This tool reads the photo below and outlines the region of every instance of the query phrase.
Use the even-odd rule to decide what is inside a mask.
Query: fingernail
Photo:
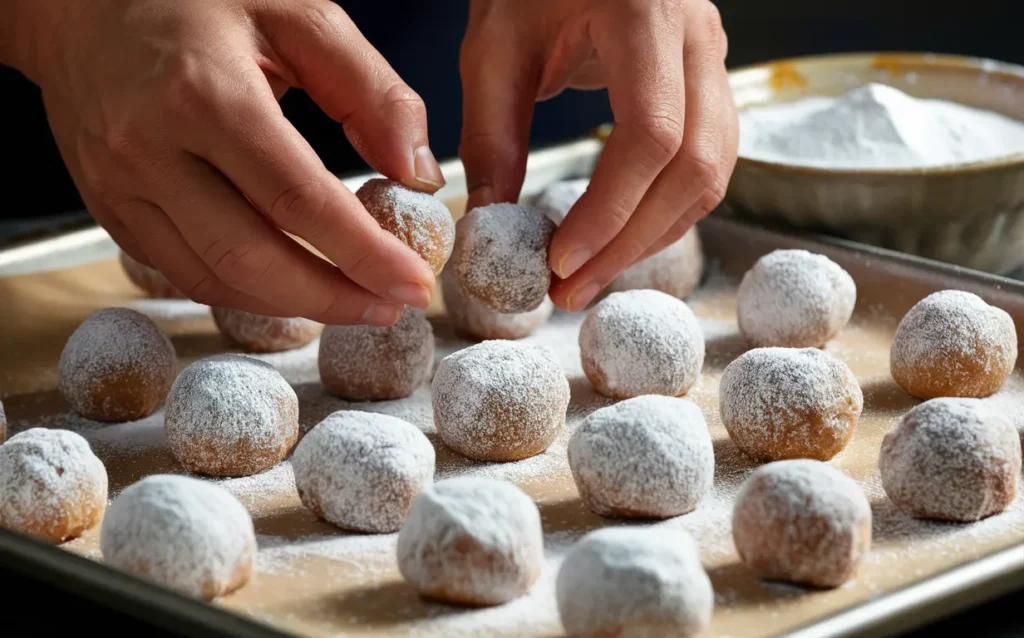
[[[421,284],[411,283],[403,283],[395,285],[388,289],[388,296],[393,300],[398,302],[416,307],[424,308],[429,304],[431,293],[427,287]]]
[[[570,310],[575,311],[581,310],[601,291],[601,286],[595,282],[590,282],[580,287],[568,297],[568,305]]]
[[[431,187],[435,190],[439,189],[445,185],[445,181],[437,162],[429,147],[425,145],[416,148],[413,152],[415,180]]]
[[[397,322],[403,311],[403,307],[390,304],[373,304],[366,309],[362,316],[362,322],[371,325],[385,327],[394,325]]]
[[[593,257],[593,252],[586,248],[580,248],[569,253],[556,265],[555,272],[562,279],[566,279]]]

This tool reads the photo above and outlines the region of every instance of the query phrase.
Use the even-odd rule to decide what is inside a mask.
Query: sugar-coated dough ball
[[[826,256],[802,250],[777,250],[762,257],[742,278],[737,297],[737,316],[741,333],[755,346],[820,347],[836,336],[852,316],[856,300],[856,287],[854,281],[845,270]]]
[[[855,481],[839,470],[819,461],[799,459],[771,463],[757,469],[741,488],[735,502],[732,522],[734,543],[742,562],[761,579],[783,581],[823,588],[837,587],[851,578],[870,549],[872,517],[869,501]]]
[[[319,335],[323,328],[322,324],[300,317],[289,318],[264,316],[232,308],[214,307],[212,313],[217,328],[229,341],[250,352],[277,352],[299,348],[311,342]]]
[[[56,544],[77,537],[100,522],[106,507],[108,479],[104,465],[92,452],[86,440],[78,434],[66,430],[32,428],[14,436],[0,447],[0,527]]]
[[[122,251],[120,255],[120,263],[125,273],[132,282],[151,297],[156,298],[187,299],[185,295],[172,284],[167,279],[160,271],[141,263]]]
[[[7,420],[4,408],[2,401],[0,401],[0,445],[6,440],[7,436]]]
[[[502,604],[525,594],[539,577],[544,563],[542,526],[539,511],[533,501],[517,487],[503,481],[466,477],[441,481],[423,491],[414,503],[405,524],[398,535],[397,548],[398,566],[403,577],[425,597],[445,602],[471,606],[485,606]]]
[[[113,567],[157,583],[190,596],[210,600],[230,593],[242,587],[250,579],[256,547],[255,533],[251,517],[242,504],[226,490],[212,483],[177,475],[153,475],[129,486],[112,503],[101,527],[100,545],[104,562]]]
[[[699,407],[690,400],[656,395],[647,395],[627,400],[598,410],[587,417],[572,435],[567,448],[569,464],[582,500],[596,515],[616,517],[668,518],[691,512],[711,490],[714,472],[714,452],[707,424]]]
[[[419,254],[431,267],[436,275],[441,271],[452,252],[455,239],[455,226],[451,213],[443,202],[429,194],[411,189],[389,179],[376,178],[369,180],[356,191],[356,196],[383,229],[394,235]]]
[[[913,306],[900,322],[893,340],[890,357],[891,373],[897,384],[910,395],[923,399],[942,397],[986,397],[996,392],[1014,369],[1018,351],[1017,335],[1012,317],[1001,309],[990,305],[973,293],[946,289],[932,294]]]
[[[841,451],[850,439],[863,408],[863,394],[855,376],[843,362],[817,348],[758,348],[746,352],[727,366],[720,382],[720,408],[724,426],[739,449],[758,462],[797,458],[828,460]]]
[[[465,294],[496,311],[504,313],[520,313],[532,311],[543,303],[550,286],[551,274],[548,264],[548,246],[556,228],[555,224],[538,209],[531,206],[503,203],[472,209],[458,223],[452,263],[458,283]]]
[[[547,187],[538,195],[533,204],[552,220],[556,225],[560,225],[568,214],[572,207],[587,190],[589,183],[589,178],[578,178],[554,182]]]
[[[580,638],[671,638],[697,635],[709,626],[714,603],[712,584],[702,565],[696,544],[686,531],[653,528],[613,527],[590,532],[568,552],[559,570],[556,581],[556,597],[560,618],[568,634]]]
[[[108,308],[95,311],[70,336],[61,355],[58,367],[58,389],[75,411],[89,419],[111,422],[136,420],[151,415],[165,398],[174,379],[176,360],[175,351],[169,339],[149,317],[133,310],[122,308]]]
[[[685,394],[698,380],[705,356],[704,336],[696,318],[685,302],[662,292],[651,290],[635,290],[610,294],[591,310],[582,324],[579,340],[583,370],[594,388],[603,395],[617,399],[629,398],[647,394],[677,396]]]
[[[412,424],[388,415],[355,411],[339,411],[329,416],[310,431],[297,446],[291,460],[298,493],[303,504],[318,517],[347,530],[374,533],[396,532],[400,529],[415,498],[433,482],[435,451],[427,437]]]
[[[442,361],[432,383],[434,417],[437,431],[445,445],[471,459],[489,461],[510,461],[523,459],[545,451],[563,427],[570,396],[569,385],[564,372],[546,347],[494,339],[454,352]]]
[[[1020,439],[1008,417],[996,407],[978,399],[940,398],[920,404],[907,413],[883,439],[879,461],[882,483],[887,495],[898,508],[914,517],[968,522],[978,520],[1002,511],[1014,500],[1018,489],[1022,464]]]
[[[253,358],[241,355],[224,354],[198,360],[185,368],[175,382],[168,396],[165,414],[165,430],[168,446],[174,457],[191,472],[215,476],[247,476],[266,470],[283,460],[295,444],[298,436],[298,399],[293,389],[273,366]]]
[[[660,291],[680,299],[685,299],[697,288],[703,275],[704,265],[703,249],[697,227],[694,227],[681,238],[657,253],[633,265],[621,274],[605,289],[609,292],[617,292],[631,290],[651,289]]]
[[[326,326],[321,337],[318,361],[322,383],[326,389],[342,398],[352,400],[376,400],[397,399],[407,397],[428,378],[433,368],[434,342],[433,330],[423,310],[408,307],[393,326],[383,327],[364,325]]]
[[[522,313],[503,313],[493,310],[485,304],[468,297],[462,292],[452,268],[441,272],[442,292],[448,316],[456,333],[474,340],[505,339],[517,339],[527,336],[550,318],[554,308],[549,296],[534,310]]]

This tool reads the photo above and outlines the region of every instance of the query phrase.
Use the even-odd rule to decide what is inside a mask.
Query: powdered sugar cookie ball
[[[485,304],[493,310],[504,313],[520,313],[532,311],[543,303],[550,286],[551,273],[548,264],[548,246],[556,227],[540,210],[531,206],[503,203],[473,209],[458,222],[452,261],[457,281],[466,295]]]
[[[704,263],[703,249],[698,230],[695,226],[681,238],[657,253],[635,264],[619,275],[607,288],[608,292],[649,289],[657,290],[681,299],[687,298],[697,287],[703,275]]]
[[[820,347],[836,336],[851,318],[856,300],[856,287],[854,281],[845,270],[825,256],[801,250],[777,250],[764,256],[744,275],[738,291],[737,308],[739,328],[744,337],[755,346]]]
[[[533,204],[552,220],[556,225],[560,225],[568,214],[572,207],[586,191],[589,184],[589,178],[578,178],[555,182],[544,189],[538,197],[534,200]]]
[[[698,379],[705,356],[704,337],[697,319],[683,301],[661,292],[652,290],[636,290],[611,294],[591,310],[582,325],[579,338],[582,366],[587,378],[598,392],[611,398],[622,399],[648,394],[675,396],[685,394]]]
[[[863,394],[855,376],[843,362],[816,348],[758,348],[746,352],[727,366],[720,383],[720,408],[723,422],[730,436],[739,449],[756,461],[767,461],[798,458],[828,460],[842,450],[850,439],[863,408]]]
[[[231,308],[216,307],[211,310],[218,330],[231,342],[250,352],[277,352],[299,348],[309,343],[319,335],[323,328],[322,324],[300,317],[286,318],[265,316]]]
[[[697,545],[686,531],[651,528],[615,527],[592,531],[570,550],[559,570],[556,582],[556,597],[561,621],[569,635],[585,638],[640,636],[648,637],[693,636],[708,628],[714,604],[714,594],[710,580],[702,567]]]
[[[451,213],[444,203],[429,194],[407,188],[399,183],[388,179],[377,178],[369,180],[356,191],[356,196],[383,229],[393,234],[415,251],[431,266],[435,274],[440,273],[452,251],[455,239],[455,226]]]
[[[318,517],[347,530],[375,533],[395,532],[400,529],[414,500],[433,480],[435,456],[434,448],[424,434],[410,423],[388,415],[354,411],[339,411],[329,416],[310,431],[297,446],[291,460],[298,494],[304,505]]]
[[[890,357],[891,373],[896,383],[910,395],[924,399],[940,397],[986,397],[997,391],[1012,371],[1016,363],[1018,344],[1014,321],[1003,309],[989,305],[972,293],[953,290],[947,290],[932,294],[916,304],[902,319],[894,336]]]
[[[510,341],[495,340],[484,342],[456,352],[442,360],[432,383],[434,417],[437,431],[445,445],[471,459],[490,461],[513,461],[536,455],[547,449],[564,425],[569,399],[569,385],[564,373],[550,351],[543,347]]]
[[[273,366],[247,356],[225,354],[198,360],[185,368],[177,378],[168,396],[165,414],[165,432],[168,446],[174,457],[191,472],[215,476],[247,476],[265,470],[284,460],[298,438],[298,403],[296,393]]]
[[[1015,499],[1021,472],[1021,447],[1018,435],[1006,416],[994,407],[976,399],[940,398],[918,405],[905,415],[883,440],[879,461],[882,483],[887,495],[897,507],[915,517],[957,521],[975,521],[1004,510]]]
[[[837,587],[851,578],[870,549],[872,516],[869,501],[855,481],[833,467],[818,461],[799,459],[772,463],[757,469],[740,489],[735,502],[732,522],[734,543],[741,559],[760,579],[785,581],[824,588]]]
[[[402,576],[425,597],[451,603],[472,606],[499,605],[524,595],[538,578],[543,567],[543,541],[540,514],[534,502],[517,487],[503,481],[466,477],[441,481],[426,489],[415,501],[397,540],[398,565]]]
[[[483,303],[470,298],[461,291],[452,269],[447,269],[441,273],[442,290],[445,306],[453,327],[458,334],[477,340],[500,339],[517,339],[527,336],[549,319],[555,307],[548,296],[535,310],[522,313],[501,313],[493,310]]]
[[[395,325],[388,327],[380,327],[364,325],[338,326],[326,326],[321,337],[318,360],[319,370],[324,388],[343,398],[353,400],[378,400],[406,398],[422,383],[428,379],[433,368],[434,342],[433,330],[423,310],[408,307]]]
[[[92,452],[86,440],[78,434],[64,430],[33,428],[15,435],[0,447],[0,527],[56,544],[77,537],[100,522],[106,506],[108,478],[103,464]]]
[[[568,445],[568,461],[582,500],[595,513],[602,516],[656,518],[674,517],[692,511],[711,490],[714,471],[714,453],[706,422],[699,407],[690,400],[648,394],[597,410],[587,417],[572,435]]]
[[[226,490],[211,483],[178,475],[154,475],[143,479],[125,489],[112,503],[101,528],[100,545],[104,562],[113,567],[192,596],[208,600],[231,593],[247,583],[251,574],[256,545],[253,523],[244,506]]]
[[[121,250],[120,255],[120,263],[125,273],[132,282],[153,298],[187,299],[185,295],[174,286],[160,271],[139,262]]]
[[[67,341],[58,365],[58,387],[62,395],[76,412],[90,419],[109,422],[137,420],[151,414],[165,398],[174,379],[176,360],[175,351],[169,339],[149,317],[133,310],[122,308],[108,308],[94,312],[78,327]]]

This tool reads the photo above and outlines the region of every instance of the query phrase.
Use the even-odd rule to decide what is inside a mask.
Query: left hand
[[[615,125],[597,164],[589,188],[564,221],[550,245],[550,265],[558,278],[550,292],[555,304],[570,310],[580,310],[623,270],[677,240],[722,201],[737,155],[738,122],[725,67],[727,41],[718,10],[710,0],[472,0],[468,27],[461,53],[464,118],[460,155],[466,167],[471,207],[518,199],[524,176],[534,102],[551,98],[566,88],[608,88]]]

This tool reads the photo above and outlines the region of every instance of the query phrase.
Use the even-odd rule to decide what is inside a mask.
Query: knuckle
[[[684,129],[682,119],[678,114],[655,114],[647,117],[639,123],[638,130],[646,142],[645,147],[649,149],[650,158],[660,165],[665,165],[676,155],[682,143]]]
[[[314,181],[300,183],[288,188],[276,197],[269,211],[270,218],[285,230],[302,235],[317,235],[325,217],[329,197],[326,189],[321,183]]]
[[[705,10],[702,15],[704,36],[711,42],[714,48],[724,60],[728,50],[728,42],[720,11],[713,3],[708,2]]]
[[[705,213],[709,213],[724,199],[727,186],[727,178],[723,169],[718,162],[698,155],[690,159],[690,171],[701,190],[697,204]]]
[[[309,2],[300,4],[296,9],[298,22],[304,30],[319,39],[328,40],[336,40],[342,35],[337,13],[338,8],[333,3],[317,2]]]
[[[407,85],[401,82],[397,82],[390,87],[384,94],[384,102],[390,107],[403,113],[405,119],[426,122],[426,107],[420,96],[411,88]]]
[[[209,275],[203,275],[200,279],[185,292],[185,295],[197,303],[210,306],[216,306],[221,304],[225,297],[225,293],[222,284]]]
[[[364,281],[374,272],[376,260],[371,259],[372,251],[367,250],[363,251],[352,250],[348,253],[343,261],[339,266],[344,273],[351,279],[358,281]]]
[[[241,286],[258,282],[271,266],[270,261],[264,257],[258,247],[250,241],[229,242],[226,238],[215,242],[205,251],[203,258],[210,266],[215,276],[222,282],[232,287]]]
[[[175,56],[167,61],[159,81],[159,90],[161,101],[168,114],[175,117],[192,119],[206,115],[213,104],[216,91],[213,80],[195,55],[186,52]]]

